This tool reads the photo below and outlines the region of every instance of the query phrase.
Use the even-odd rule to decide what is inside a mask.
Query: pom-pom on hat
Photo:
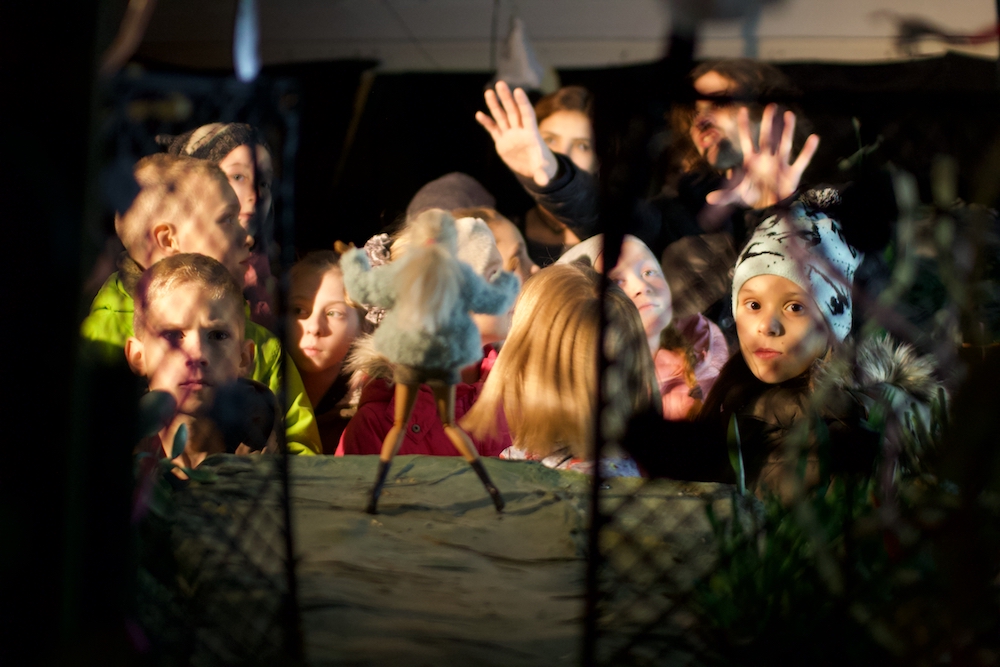
[[[737,295],[746,281],[759,275],[774,275],[788,279],[811,294],[817,303],[830,329],[840,342],[851,332],[852,318],[851,286],[854,274],[862,259],[862,254],[846,242],[838,222],[821,213],[809,213],[801,203],[794,203],[790,209],[768,218],[759,225],[737,259],[732,286],[733,311],[737,311]]]

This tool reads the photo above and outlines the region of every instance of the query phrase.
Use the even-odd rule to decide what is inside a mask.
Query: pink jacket
[[[701,390],[701,401],[707,396],[729,356],[728,345],[719,327],[700,313],[676,322],[675,326],[694,349],[697,361],[694,369],[695,377]],[[696,401],[683,376],[683,361],[677,353],[660,348],[654,357],[655,371],[662,398],[663,415],[665,419],[676,421],[688,419]]]
[[[383,440],[392,426],[395,406],[394,387],[381,377],[369,381],[362,390],[358,410],[348,424],[340,440],[336,455],[357,454],[380,455]],[[442,456],[458,456],[458,452],[445,434],[439,419],[432,392],[427,385],[422,385],[419,390],[399,455],[420,454]],[[480,365],[480,379],[472,384],[456,384],[455,407],[456,422],[470,409],[479,395],[488,374],[496,358],[497,352],[491,349]],[[513,443],[504,421],[500,422],[501,433],[497,437],[472,440],[480,455],[494,457]]]

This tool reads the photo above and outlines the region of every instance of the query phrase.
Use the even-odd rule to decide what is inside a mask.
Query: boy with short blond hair
[[[119,261],[119,271],[111,276],[99,292],[80,331],[85,339],[120,348],[134,335],[133,320],[137,284],[144,270],[169,257],[184,253],[198,253],[215,259],[227,269],[236,285],[241,289],[253,241],[239,224],[240,204],[225,175],[215,164],[193,158],[160,154],[144,158],[137,163],[134,172],[140,191],[128,210],[116,217],[116,230],[126,249]],[[245,336],[256,345],[251,376],[279,396],[284,383],[285,429],[289,452],[297,454],[320,453],[320,441],[313,410],[294,364],[286,358],[277,337],[245,318]],[[287,364],[287,377],[283,368]]]
[[[135,335],[128,338],[125,344],[126,358],[131,369],[148,380],[150,390],[164,392],[173,397],[175,405],[174,419],[157,434],[162,456],[170,456],[175,435],[181,424],[187,424],[190,433],[214,432],[215,428],[199,428],[198,420],[207,420],[219,391],[247,376],[252,366],[255,344],[245,337],[245,319],[242,292],[225,267],[211,258],[197,254],[178,254],[160,261],[144,272],[137,285],[134,318]],[[226,451],[221,440],[193,438],[178,461],[187,468],[196,467],[208,454]]]

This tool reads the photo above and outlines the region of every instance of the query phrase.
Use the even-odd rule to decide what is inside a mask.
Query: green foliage
[[[817,533],[840,566],[852,565],[838,570],[839,580],[850,579],[850,585],[868,587],[867,596],[886,597],[884,574],[888,560],[879,544],[857,544],[848,527],[872,515],[871,483],[850,483],[839,479],[800,503],[808,504],[810,512],[801,512],[797,506],[786,506],[777,495],[770,495],[749,508],[733,496],[733,520],[722,522],[708,509],[720,560],[719,567],[697,588],[696,609],[721,635],[723,651],[740,664],[776,664],[788,659],[805,664],[822,664],[877,656],[883,651],[852,615],[846,596],[833,594],[830,573],[820,566]]]

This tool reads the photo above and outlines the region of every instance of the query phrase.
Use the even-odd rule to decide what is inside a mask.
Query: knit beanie
[[[485,221],[477,218],[466,217],[455,220],[458,237],[457,242],[457,259],[471,266],[476,273],[488,281],[492,276],[485,275],[487,268],[492,265],[502,269],[503,261],[492,233]]]
[[[233,150],[241,145],[262,145],[267,149],[267,145],[260,133],[253,126],[242,123],[212,123],[189,131],[175,137],[164,135],[157,136],[157,142],[167,146],[166,151],[172,155],[184,155],[217,163],[222,160]]]
[[[439,208],[450,211],[455,209],[480,207],[495,208],[496,204],[495,197],[491,194],[474,178],[461,172],[452,172],[425,184],[413,197],[406,210],[406,219],[410,220],[425,210]]]
[[[603,254],[603,234],[598,234],[580,242],[567,250],[557,259],[556,264],[570,264],[579,261],[585,261],[590,267],[594,267]],[[625,237],[629,238],[630,234]]]
[[[737,311],[737,295],[746,281],[758,275],[774,275],[788,279],[813,296],[831,331],[842,342],[851,331],[852,319],[851,287],[854,273],[861,262],[862,254],[846,242],[839,223],[822,213],[807,209],[801,202],[796,202],[789,210],[767,218],[758,226],[737,259],[733,278],[732,293],[733,311]]]

